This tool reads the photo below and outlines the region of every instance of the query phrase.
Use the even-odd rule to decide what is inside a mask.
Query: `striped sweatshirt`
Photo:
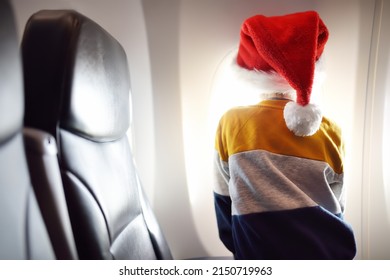
[[[343,220],[344,202],[343,173],[343,144],[340,130],[336,124],[324,117],[319,130],[311,137],[296,137],[286,126],[283,116],[283,110],[288,100],[266,100],[256,105],[234,108],[225,113],[221,119],[217,130],[215,142],[215,174],[214,199],[220,239],[233,254],[236,259],[353,259],[356,253],[354,234],[350,226]]]

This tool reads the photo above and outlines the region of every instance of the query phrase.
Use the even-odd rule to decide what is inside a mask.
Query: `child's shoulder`
[[[342,138],[342,130],[340,126],[332,119],[324,116],[322,120],[321,129],[323,129],[327,134],[337,138]]]
[[[223,114],[222,118],[230,118],[234,117],[234,118],[252,114],[254,111],[258,109],[259,105],[255,104],[257,105],[238,106],[233,107],[229,109]]]
[[[326,116],[323,116],[323,121],[322,119],[323,124],[325,124],[329,130],[330,129],[340,131],[341,131],[341,129],[337,122],[334,120]]]

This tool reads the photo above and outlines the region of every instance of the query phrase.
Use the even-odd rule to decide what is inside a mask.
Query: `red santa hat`
[[[236,59],[237,69],[241,78],[244,77],[249,80],[267,93],[289,93],[294,92],[296,96],[296,101],[288,102],[284,109],[284,117],[288,128],[298,136],[309,136],[314,134],[319,128],[322,118],[322,113],[318,106],[310,102],[316,68],[316,63],[322,54],[329,35],[328,30],[316,11],[308,11],[281,16],[268,17],[259,15],[247,19],[242,25],[240,37],[240,43]]]

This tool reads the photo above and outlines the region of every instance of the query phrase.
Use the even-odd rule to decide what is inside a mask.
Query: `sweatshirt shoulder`
[[[342,130],[340,126],[333,120],[327,117],[323,117],[321,128],[328,136],[335,140],[339,139],[339,141],[342,141]]]
[[[258,110],[259,106],[255,105],[250,105],[252,106],[240,106],[234,107],[228,110],[224,113],[220,119],[220,124],[226,123],[228,122],[230,123],[235,121],[237,122],[241,122],[249,118]]]

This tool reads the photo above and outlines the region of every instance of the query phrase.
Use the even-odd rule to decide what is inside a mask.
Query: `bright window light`
[[[238,81],[233,72],[231,66],[237,54],[237,50],[233,50],[227,54],[220,64],[215,74],[215,75],[212,87],[210,107],[210,132],[212,137],[214,137],[215,130],[221,116],[229,109],[236,106],[242,106],[260,103],[260,92],[253,87],[251,87],[247,84]]]

